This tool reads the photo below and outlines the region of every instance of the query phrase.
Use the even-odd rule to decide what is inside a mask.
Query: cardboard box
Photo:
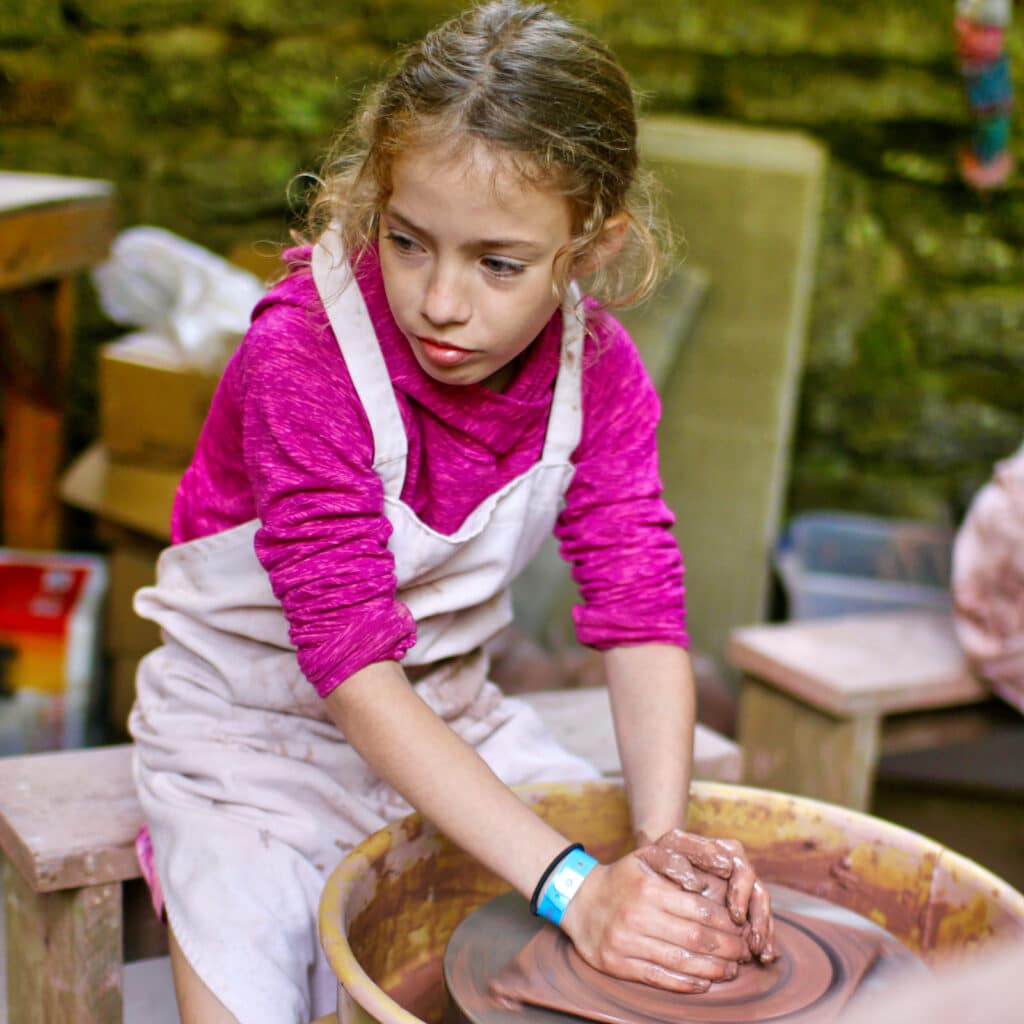
[[[86,743],[89,715],[98,695],[102,604],[107,588],[107,570],[104,560],[98,556],[72,553],[0,550],[0,754],[18,754],[81,746]]]
[[[154,334],[134,333],[101,347],[99,358],[99,412],[101,440],[114,460],[164,467],[186,466],[190,460],[222,371],[210,372],[182,365],[180,352],[169,339]]]
[[[114,462],[104,445],[94,444],[74,461],[59,481],[58,490],[60,496],[67,504],[94,514],[115,524],[138,532],[151,539],[165,543],[169,542],[171,513],[177,486],[184,471],[183,467],[159,468]]]

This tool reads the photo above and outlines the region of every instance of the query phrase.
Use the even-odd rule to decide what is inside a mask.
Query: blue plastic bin
[[[949,586],[951,557],[954,531],[947,526],[918,521],[829,512],[813,512],[796,516],[780,539],[774,554],[774,563],[785,590],[791,619],[819,618],[852,613],[893,610],[918,607],[949,608],[951,601]]]

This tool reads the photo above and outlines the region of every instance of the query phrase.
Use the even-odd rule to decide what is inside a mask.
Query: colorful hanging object
[[[1011,18],[1012,0],[957,0],[955,24],[958,57],[972,124],[971,137],[958,156],[961,176],[969,186],[982,191],[998,188],[1006,184],[1015,164],[1009,147],[1010,123],[1013,95],[1009,58],[1006,51],[1006,35]]]

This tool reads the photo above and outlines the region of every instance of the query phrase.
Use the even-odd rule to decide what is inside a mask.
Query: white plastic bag
[[[227,262],[215,254],[164,229],[146,226],[126,229],[113,241],[110,258],[93,269],[92,279],[104,312],[115,322],[169,338],[177,348],[183,365],[211,371],[221,370],[247,327],[252,309],[265,291],[258,277]]]

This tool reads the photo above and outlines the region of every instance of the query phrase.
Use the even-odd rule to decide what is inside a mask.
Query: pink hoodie
[[[415,641],[415,625],[396,592],[381,485],[372,468],[373,438],[308,270],[309,249],[286,252],[292,272],[256,306],[249,331],[223,375],[193,460],[179,487],[172,518],[172,541],[183,542],[260,518],[255,550],[283,607],[302,670],[322,696],[372,661],[401,658]],[[580,642],[599,648],[656,641],[686,646],[681,555],[670,529],[674,518],[662,500],[655,437],[661,406],[632,342],[619,323],[591,306],[593,327],[587,342],[583,382],[584,428],[573,461],[577,469],[555,532],[584,600],[573,612]],[[502,394],[480,385],[450,387],[423,374],[391,316],[375,251],[360,262],[357,276],[394,386],[409,443],[409,462],[402,498],[426,524],[443,533],[453,532],[485,497],[528,469],[541,455],[558,363],[562,323],[558,312],[525,355],[514,379]]]

